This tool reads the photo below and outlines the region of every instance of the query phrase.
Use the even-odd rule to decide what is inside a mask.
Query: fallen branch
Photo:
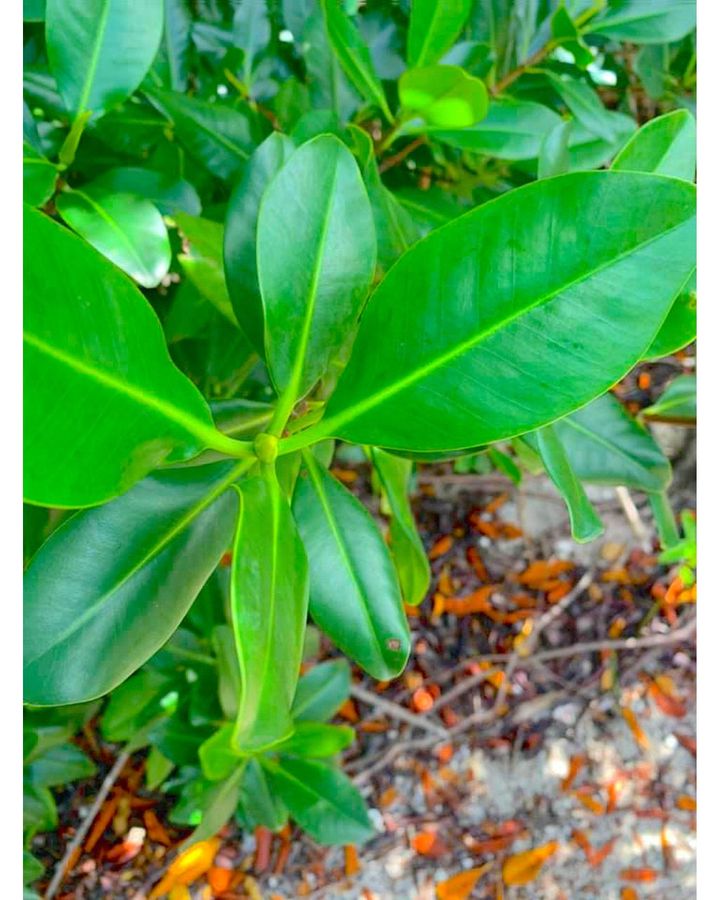
[[[63,857],[57,866],[44,896],[44,900],[52,900],[62,883],[68,872],[66,871],[74,855],[83,842],[105,800],[131,755],[130,751],[123,751],[118,757],[102,783],[94,802],[87,815],[80,825],[74,837],[67,847]]]
[[[381,697],[376,694],[354,684],[350,692],[353,697],[381,711],[394,718],[412,726],[432,733],[442,739],[446,739],[449,733],[444,727],[410,711],[398,704]]]

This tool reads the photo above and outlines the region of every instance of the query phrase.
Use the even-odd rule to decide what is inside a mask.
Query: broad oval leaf
[[[264,356],[264,313],[258,278],[256,240],[259,210],[262,197],[269,183],[280,170],[295,149],[293,140],[275,131],[255,151],[250,158],[243,174],[230,196],[226,214],[223,251],[225,272],[230,299],[239,325],[257,352]]]
[[[694,265],[694,188],[691,184],[652,175],[612,172],[571,174],[541,181],[511,192],[429,234],[402,257],[374,293],[364,313],[351,358],[329,402],[325,418],[312,433],[397,449],[425,451],[458,449],[505,439],[548,423],[578,408],[609,388],[640,358]],[[600,210],[604,227],[596,227]]]
[[[593,18],[583,30],[587,33],[598,34],[619,40],[642,44],[661,44],[678,41],[694,29],[696,18],[695,0],[617,0],[599,16]]]
[[[201,203],[197,191],[191,183],[179,177],[149,168],[133,167],[120,167],[108,170],[95,180],[94,184],[112,193],[128,193],[143,197],[152,202],[163,215],[171,215],[178,211],[197,217],[201,211]]]
[[[317,381],[354,332],[375,268],[376,245],[372,212],[357,164],[349,150],[334,136],[321,135],[299,148],[271,182],[263,198],[259,212],[257,250],[258,272],[265,314],[265,350],[271,375],[278,390],[287,390],[298,399]]]
[[[664,322],[649,348],[645,351],[644,358],[649,360],[658,359],[672,354],[685,347],[695,339],[697,330],[697,292],[696,274],[694,271],[677,296]]]
[[[676,110],[646,123],[630,140],[613,162],[611,168],[620,170],[648,172],[675,177],[690,181],[694,180],[696,163],[696,133],[695,122],[691,114],[686,110]]]
[[[46,12],[46,39],[51,70],[56,79],[58,89],[68,110],[76,115],[88,110],[100,113],[123,102],[141,83],[152,63],[159,46],[163,27],[163,3],[144,0],[48,0]]]
[[[281,490],[274,472],[270,471],[262,476],[250,478],[240,485],[241,509],[234,543],[231,588],[232,617],[240,667],[241,692],[233,739],[236,749],[254,752],[276,744],[293,734],[294,726],[290,712],[299,676],[308,605],[308,583],[307,560],[286,499]]]
[[[349,664],[343,658],[317,664],[299,679],[291,712],[294,720],[322,722],[331,718],[349,696],[351,684]]]
[[[145,479],[121,497],[102,507],[79,512],[53,533],[33,559],[24,579],[24,699],[28,704],[47,705],[77,703],[103,695],[124,680],[170,638],[230,542],[237,506],[235,492],[226,490],[236,475],[237,466],[225,462],[203,467],[168,471]]]
[[[261,759],[275,793],[287,808],[290,815],[304,831],[320,844],[362,843],[372,837],[374,832],[361,795],[348,778],[335,766],[321,761],[283,757],[277,762]]]
[[[81,189],[64,191],[57,197],[56,204],[59,213],[70,226],[100,252],[145,288],[156,287],[168,272],[171,260],[171,252],[167,230],[160,212],[149,200],[127,193],[116,193],[94,184],[87,184]]]
[[[581,409],[555,423],[554,428],[574,471],[581,480],[595,484],[620,485],[649,492],[661,491],[670,484],[671,468],[662,451],[648,431],[635,421],[611,394],[605,394]]]
[[[448,129],[456,128],[460,129],[472,126],[484,118],[488,109],[487,91],[483,82],[467,73],[461,67],[444,65],[433,65],[408,70],[401,76],[398,87],[400,100],[404,110],[411,114],[420,116],[431,128]]]
[[[254,756],[247,760],[240,785],[240,794],[237,812],[238,821],[242,823],[246,828],[254,830],[257,826],[261,825],[273,831],[278,831],[286,825],[288,818],[288,812],[276,792],[271,789],[266,772]]]
[[[230,180],[239,176],[254,149],[267,133],[267,126],[247,104],[230,106],[205,101],[177,93],[154,89],[147,94],[155,106],[172,121],[178,138],[192,156],[205,166],[211,173],[222,179]]]
[[[353,729],[347,726],[338,726],[312,722],[298,722],[294,734],[280,744],[275,748],[278,753],[288,754],[308,758],[319,758],[333,756],[347,748],[355,740],[355,733]]]
[[[224,230],[222,224],[209,219],[177,213],[175,220],[184,238],[184,252],[178,254],[178,260],[189,279],[198,291],[215,307],[218,312],[235,325],[238,325],[228,292],[223,265],[223,250]]]
[[[306,471],[298,479],[293,500],[293,512],[308,555],[310,574],[310,613],[314,621],[341,650],[375,678],[383,680],[395,677],[403,670],[410,651],[409,627],[403,610],[397,576],[384,541],[370,515],[361,503],[315,461],[311,454],[305,454]]]
[[[24,485],[26,500],[44,506],[77,507],[94,505],[123,492],[177,449],[188,455],[209,447],[230,449],[229,440],[214,429],[208,406],[193,384],[172,365],[155,312],[128,278],[79,238],[38,211],[26,210],[24,218],[25,289],[24,364],[27,403],[24,418]]]
[[[409,66],[422,66],[437,62],[454,43],[464,26],[470,12],[473,0],[413,0],[411,7],[407,49],[407,59]]]

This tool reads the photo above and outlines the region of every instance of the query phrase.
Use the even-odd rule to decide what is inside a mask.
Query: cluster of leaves
[[[539,0],[419,0],[395,3],[239,0],[51,0],[26,3],[24,142],[25,226],[26,514],[25,699],[33,707],[82,703],[114,691],[102,721],[107,739],[151,742],[150,782],[181,793],[174,817],[209,835],[231,816],[277,829],[289,814],[322,843],[358,841],[372,833],[359,796],[332,761],[353,735],[324,723],[348,691],[348,670],[333,661],[299,678],[308,616],[351,659],[376,679],[397,677],[409,656],[410,634],[402,605],[422,602],[430,575],[407,495],[415,463],[449,458],[482,459],[517,478],[521,468],[543,467],[566,500],[575,538],[589,541],[603,530],[582,483],[620,484],[648,492],[672,544],[674,524],[664,497],[671,468],[651,435],[607,391],[640,360],[666,356],[694,339],[694,9],[691,0]],[[388,542],[364,507],[329,471],[336,439],[361,446],[372,464],[389,522]],[[648,416],[687,417],[694,383],[676,381]],[[47,791],[47,779],[31,774],[31,793]],[[230,551],[230,574],[217,564]],[[51,827],[50,813],[30,828]]]

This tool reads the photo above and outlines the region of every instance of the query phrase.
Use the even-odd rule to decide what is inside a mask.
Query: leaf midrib
[[[109,17],[110,7],[111,0],[104,0],[100,17],[98,19],[98,25],[86,75],[79,100],[77,114],[78,116],[86,111],[88,101],[99,62],[101,50]]]
[[[432,375],[435,371],[475,348],[484,340],[546,303],[550,302],[574,287],[614,266],[619,262],[663,239],[685,226],[692,216],[688,216],[683,221],[636,245],[624,252],[562,285],[516,312],[501,319],[490,327],[478,332],[470,338],[456,345],[393,383],[323,421],[318,427],[318,432],[327,435],[371,409],[383,403],[396,394],[426,377]]]

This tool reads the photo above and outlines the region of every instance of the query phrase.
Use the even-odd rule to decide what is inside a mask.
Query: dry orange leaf
[[[565,572],[572,570],[574,566],[573,562],[560,560],[552,561],[545,561],[537,560],[532,563],[521,573],[517,576],[517,580],[522,584],[531,588],[537,589],[540,584]]]
[[[688,795],[680,795],[676,800],[675,806],[679,809],[694,812],[697,808],[697,803],[695,799]]]
[[[214,894],[217,895],[225,893],[230,889],[233,873],[232,869],[225,867],[213,866],[208,870],[207,879],[209,884]]]
[[[651,375],[647,372],[643,372],[639,374],[637,380],[637,384],[639,389],[645,391],[649,389],[651,385]]]
[[[498,589],[499,585],[486,585],[463,597],[452,597],[444,598],[443,611],[459,616],[463,616],[478,613],[489,613],[494,611],[489,601],[492,593]]]
[[[449,551],[453,545],[454,541],[453,537],[450,535],[444,535],[435,541],[428,553],[428,558],[431,560],[435,560]]]
[[[484,511],[490,514],[494,513],[508,501],[509,497],[508,493],[504,492],[496,497],[485,506]]]
[[[454,752],[453,746],[450,744],[444,744],[436,748],[435,753],[436,757],[441,761],[439,762],[446,764],[452,759]]]
[[[622,707],[621,712],[638,746],[643,750],[649,749],[650,744],[646,734],[640,726],[633,711],[626,707]]]
[[[583,754],[576,754],[570,757],[568,771],[566,775],[562,780],[561,785],[561,792],[568,792],[574,781],[586,762],[586,756]]]
[[[504,861],[502,869],[502,877],[505,884],[509,886],[515,886],[528,884],[537,878],[544,863],[557,852],[559,845],[558,841],[553,841],[521,853],[515,854]]]
[[[475,886],[480,878],[489,868],[491,864],[486,864],[482,866],[464,871],[436,885],[436,890],[437,900],[467,900],[470,896]]]
[[[637,868],[630,868],[622,870],[618,876],[623,880],[641,883],[649,883],[653,882],[657,879],[658,875],[657,871],[648,867],[641,867]]]
[[[658,709],[667,716],[678,718],[684,718],[687,712],[686,706],[678,699],[663,692],[659,687],[656,682],[652,681],[648,686],[648,693]]]
[[[220,838],[212,838],[208,840],[198,842],[181,853],[170,865],[165,875],[150,893],[149,900],[159,897],[169,892],[175,885],[189,885],[210,870],[221,843]]]
[[[352,699],[348,698],[338,710],[338,714],[347,721],[353,723],[357,723],[359,720],[359,716],[356,705]]]
[[[548,603],[552,604],[556,603],[570,592],[572,586],[571,582],[565,581],[567,582],[562,582],[552,589],[547,592],[547,599]]]
[[[438,590],[446,596],[451,596],[454,592],[454,588],[453,581],[450,575],[449,570],[447,565],[444,564],[439,575],[437,584]]]
[[[419,832],[411,838],[411,845],[415,852],[421,855],[427,855],[431,853],[437,841],[437,837],[436,832],[427,829]]]
[[[695,737],[685,735],[678,733],[674,733],[674,735],[682,746],[694,757],[696,757],[697,750]]]
[[[380,796],[378,801],[378,805],[383,808],[391,805],[397,797],[397,791],[394,787],[390,787],[383,792]]]
[[[360,865],[357,850],[355,845],[348,844],[344,846],[345,864],[345,873],[347,877],[351,877],[357,874],[360,869]]]
[[[121,794],[115,792],[109,799],[105,801],[85,842],[84,848],[86,852],[91,852],[99,840],[103,835],[115,815]]]
[[[148,837],[155,842],[160,843],[168,847],[172,846],[172,841],[166,830],[152,809],[146,809],[143,815],[144,824],[147,830]]]
[[[590,795],[577,790],[574,795],[579,802],[587,809],[596,815],[604,815],[606,811],[605,805]]]
[[[358,725],[358,730],[365,733],[385,733],[389,728],[389,724],[384,720],[368,720]]]
[[[622,887],[620,894],[620,900],[638,900],[638,895],[634,888],[628,887]]]
[[[482,581],[490,581],[490,577],[478,550],[472,546],[466,550],[466,558],[473,569],[477,577]],[[440,588],[440,581],[438,585]]]

